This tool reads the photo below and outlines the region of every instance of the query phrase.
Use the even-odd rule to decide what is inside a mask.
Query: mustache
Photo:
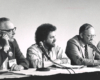
[[[57,41],[55,40],[54,39],[52,43],[55,43]]]

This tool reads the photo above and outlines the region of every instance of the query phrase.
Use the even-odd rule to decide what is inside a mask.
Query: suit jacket
[[[9,42],[11,50],[13,54],[11,58],[12,59],[16,59],[18,65],[22,65],[26,70],[29,66],[29,63],[28,62],[24,57],[20,50],[18,45],[15,39],[14,40],[13,42]],[[2,70],[4,62],[8,59],[7,58],[9,59],[9,54],[5,53],[5,51],[4,51],[2,42],[0,42],[0,67]]]
[[[38,62],[36,62],[36,60],[39,60],[39,62],[42,62],[42,53],[43,53],[40,48],[37,44],[34,44],[28,48],[27,51],[27,58],[30,64],[30,67],[37,67],[38,66]],[[70,64],[70,60],[69,59],[66,55],[61,48],[62,47],[60,47],[56,45],[55,47],[51,47],[53,48],[49,51],[49,55],[47,51],[47,55],[52,59],[50,60],[63,59],[63,58],[67,59],[67,60],[66,64]],[[45,55],[44,57],[44,61],[48,61],[47,57]]]
[[[88,59],[85,58],[85,56],[82,51],[80,41],[81,40],[79,36],[80,35],[77,35],[75,36],[67,42],[66,51],[65,51],[68,57],[70,58],[72,66],[73,65],[89,65],[87,66],[94,65],[99,65],[100,63],[100,54],[99,54],[94,51],[93,50],[93,49],[88,46],[87,48],[88,50]]]

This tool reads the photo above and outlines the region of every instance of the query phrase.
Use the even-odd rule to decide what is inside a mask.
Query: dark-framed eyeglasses
[[[16,29],[16,27],[12,28],[14,29],[2,30],[0,29],[1,31],[12,32],[10,31],[15,31]]]
[[[93,38],[97,35],[87,35],[85,34],[87,38]]]
[[[93,38],[97,35],[87,35],[88,38]]]

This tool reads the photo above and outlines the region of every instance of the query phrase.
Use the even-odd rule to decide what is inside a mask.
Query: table
[[[44,80],[52,80],[63,79],[68,80],[66,79],[75,80],[81,80],[79,79],[84,80],[88,80],[95,79],[99,78],[100,80],[100,67],[86,67],[79,69],[72,69],[75,71],[75,75],[72,70],[68,69],[67,71],[67,69],[56,68],[54,67],[55,68],[50,68],[50,71],[36,71],[36,69],[31,68],[27,70],[15,71],[1,71],[0,79],[15,79],[13,80],[17,79],[21,78],[19,79],[23,79],[32,80],[30,79],[34,80],[32,79],[37,80],[41,79]],[[70,74],[68,70],[72,73]]]

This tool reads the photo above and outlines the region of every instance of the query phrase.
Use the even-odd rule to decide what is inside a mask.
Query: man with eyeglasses
[[[10,70],[19,71],[24,69],[28,69],[29,65],[28,61],[26,60],[21,52],[17,43],[15,39],[14,38],[16,27],[14,27],[13,23],[7,18],[3,17],[1,18],[0,19],[0,68],[1,70],[5,70],[10,69]]]
[[[95,48],[95,43],[94,39],[95,35],[95,31],[93,26],[87,23],[86,23],[82,25],[79,30],[79,35],[74,36],[74,37],[69,40],[68,40],[66,48],[66,51],[65,51],[68,57],[70,58],[72,66],[73,65],[82,65],[91,66],[95,66],[100,65],[100,54],[98,53],[96,52],[98,52],[96,46]]]

